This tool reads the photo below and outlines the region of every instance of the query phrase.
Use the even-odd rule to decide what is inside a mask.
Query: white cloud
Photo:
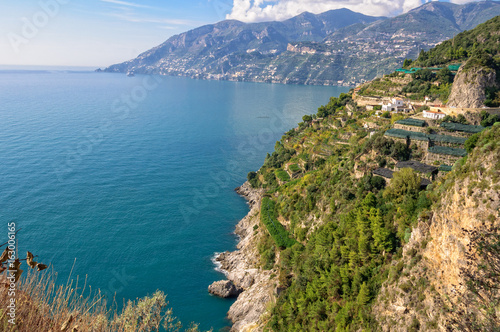
[[[311,12],[316,14],[334,9],[345,8],[368,15],[379,16],[390,16],[406,12],[421,5],[430,0],[233,0],[233,6],[230,14],[225,17],[228,19],[233,19],[248,22],[254,22],[278,20],[278,21],[287,19],[297,15],[305,11]],[[451,2],[458,3],[470,2],[472,0],[451,0]]]

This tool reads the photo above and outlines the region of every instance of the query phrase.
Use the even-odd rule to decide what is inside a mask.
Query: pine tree
[[[370,292],[369,288],[366,283],[367,282],[363,282],[363,283],[361,286],[360,291],[357,298],[357,301],[360,306],[365,306],[370,300]]]
[[[392,246],[390,239],[390,231],[386,228],[385,228],[383,220],[380,214],[380,210],[373,208],[371,211],[370,216],[371,228],[373,232],[374,245],[380,252],[385,251],[391,252]]]

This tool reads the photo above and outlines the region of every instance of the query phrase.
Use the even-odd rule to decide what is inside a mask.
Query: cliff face
[[[467,162],[457,174],[448,174],[437,186],[448,187],[443,193],[439,204],[433,208],[433,213],[421,217],[418,227],[413,230],[409,243],[404,247],[402,259],[393,263],[388,281],[384,285],[373,308],[373,313],[384,331],[407,331],[409,326],[419,327],[421,331],[447,331],[450,323],[458,318],[448,309],[461,310],[465,313],[477,312],[478,306],[463,301],[471,296],[465,285],[471,280],[464,270],[477,274],[479,258],[475,261],[477,244],[471,234],[475,231],[486,234],[500,225],[500,194],[498,188],[500,157],[497,149],[489,152],[484,147],[470,156]],[[496,125],[496,135],[498,136],[500,127]]]
[[[484,102],[486,98],[485,92],[486,88],[495,87],[497,86],[496,79],[496,75],[495,71],[485,67],[475,67],[465,70],[463,65],[457,73],[449,98],[448,107],[469,108],[480,108],[484,106]]]
[[[242,290],[236,301],[230,308],[228,313],[228,317],[234,324],[231,331],[258,331],[262,329],[263,322],[261,316],[265,313],[267,304],[275,299],[275,283],[270,277],[274,271],[270,270],[262,270],[260,267],[259,253],[257,247],[260,233],[253,228],[259,225],[259,218],[260,204],[262,196],[262,190],[254,190],[247,181],[241,187],[237,188],[237,192],[248,200],[251,209],[247,216],[238,223],[236,227],[235,233],[240,236],[240,241],[237,246],[237,250],[233,252],[224,252],[215,259],[221,263],[221,267],[225,272],[228,279],[238,288]]]

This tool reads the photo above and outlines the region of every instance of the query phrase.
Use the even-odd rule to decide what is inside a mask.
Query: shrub
[[[393,178],[390,184],[386,189],[384,193],[384,197],[390,197],[395,198],[401,201],[404,196],[408,195],[412,197],[415,197],[419,190],[421,181],[420,176],[414,171],[410,168],[404,168],[399,171],[394,173]]]
[[[258,178],[258,174],[255,172],[249,172],[247,176],[247,179],[252,187],[254,188],[258,188],[260,186],[260,182]]]
[[[480,133],[478,133],[469,137],[466,141],[464,145],[467,152],[467,153],[471,153],[472,151],[475,147],[479,139]]]
[[[290,237],[289,231],[286,231],[282,224],[276,220],[274,209],[275,209],[275,203],[268,197],[263,197],[261,205],[261,213],[260,217],[263,224],[265,225],[278,247],[285,248],[293,246],[296,242],[296,240]]]
[[[380,190],[384,188],[386,184],[386,182],[384,178],[377,176],[375,176],[370,179],[370,183],[374,189]]]
[[[0,325],[4,331],[93,331],[112,332],[116,331],[129,332],[142,331],[140,332],[158,331],[161,327],[166,331],[179,331],[183,325],[173,316],[172,309],[169,309],[165,294],[157,290],[153,295],[144,297],[133,301],[128,301],[122,311],[118,312],[114,306],[110,308],[104,295],[98,290],[92,292],[85,284],[81,285],[77,277],[76,281],[68,279],[67,285],[56,285],[56,273],[49,269],[41,273],[28,271],[27,275],[19,280],[17,284],[16,319],[16,326],[7,322],[8,316],[0,317]],[[8,303],[8,292],[0,291],[0,303]],[[198,331],[197,325],[193,324],[186,331]]]
[[[499,122],[500,122],[500,117],[496,114],[490,114],[485,111],[482,111],[481,116],[481,126],[486,127],[492,126],[494,123]]]
[[[290,177],[287,172],[281,169],[279,169],[275,171],[275,173],[276,177],[282,181],[285,182],[290,180]]]
[[[388,118],[387,119],[391,118],[391,113],[388,111],[385,112],[381,114],[383,115],[380,115],[384,118]]]

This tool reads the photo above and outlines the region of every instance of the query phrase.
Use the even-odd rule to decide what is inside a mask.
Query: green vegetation
[[[407,94],[410,99],[419,100],[423,100],[425,96],[435,99],[439,99],[444,102],[446,102],[450,93],[453,80],[453,76],[448,68],[439,70],[436,74],[433,70],[427,69],[422,69],[412,74],[413,80],[401,89],[401,93]]]
[[[494,88],[487,88],[485,92],[486,99],[484,103],[486,107],[499,107],[500,105],[500,92],[498,89]]]
[[[452,39],[445,41],[427,52],[422,51],[414,64],[416,66],[428,67],[445,64],[453,61],[466,59],[482,53],[497,54],[500,40],[500,36],[493,33],[500,30],[500,17],[496,17],[479,25],[475,28],[471,30],[463,32],[457,35]]]
[[[392,80],[395,75],[391,76],[392,74],[386,77],[382,78],[377,78],[370,82],[370,84],[363,86],[357,94],[364,96],[381,95],[390,96],[392,97],[398,95],[397,91],[401,89],[405,85],[402,83],[398,83]],[[405,74],[400,74],[403,76]]]
[[[357,182],[354,197],[346,204],[351,207],[339,213],[326,216],[328,221],[308,239],[305,249],[293,247],[283,251],[280,266],[281,273],[287,275],[281,279],[289,280],[290,285],[285,294],[281,296],[273,310],[269,327],[275,331],[303,331],[305,326],[310,330],[346,330],[371,329],[375,327],[375,323],[370,313],[370,304],[376,296],[382,282],[387,279],[390,269],[390,263],[408,236],[407,230],[415,223],[419,212],[429,207],[430,203],[425,192],[419,193],[420,179],[410,170],[404,169],[396,179],[396,184],[388,187],[385,191],[372,188],[373,192],[363,190],[367,182],[363,180]]]
[[[408,68],[412,65],[413,61],[412,59],[405,59],[403,63],[403,68]]]
[[[373,149],[378,152],[382,156],[388,156],[393,158],[399,161],[404,161],[409,159],[411,152],[405,144],[401,142],[395,142],[391,139],[381,135],[375,135],[372,140],[368,141],[365,147],[365,151],[369,149]]]
[[[247,179],[253,188],[256,188],[260,186],[260,182],[259,180],[256,172],[249,172],[247,176]]]
[[[343,93],[342,92],[338,98],[334,97],[331,97],[329,102],[326,106],[321,106],[318,108],[317,117],[322,118],[326,117],[326,116],[334,114],[336,110],[346,105],[350,102],[352,101],[352,96],[349,94]]]
[[[454,78],[452,71],[447,68],[416,68],[412,67],[411,70],[399,69],[395,72],[382,78],[375,79],[368,84],[363,85],[358,94],[364,96],[380,96],[391,97],[404,95],[408,98],[414,100],[424,100],[425,97],[428,97],[432,100],[438,99],[445,103],[449,96]],[[411,76],[411,80],[405,83],[409,76]],[[394,80],[393,77],[401,79],[399,80]]]
[[[482,111],[481,114],[481,126],[486,127],[492,126],[494,123],[499,122],[500,122],[500,116],[496,114],[489,114],[488,112],[484,111]]]
[[[407,242],[420,213],[430,207],[429,193],[420,189],[420,177],[408,168],[394,174],[393,184],[386,186],[384,178],[372,175],[369,170],[388,163],[394,164],[397,160],[408,160],[415,151],[403,144],[383,135],[388,123],[383,119],[371,118],[381,126],[381,131],[369,138],[359,121],[368,117],[368,112],[359,110],[351,117],[347,117],[344,104],[341,100],[349,102],[350,98],[344,96],[319,109],[324,118],[318,121],[318,126],[303,126],[284,135],[255,177],[266,179],[261,185],[272,196],[263,198],[261,208],[261,220],[268,230],[259,241],[262,266],[267,269],[276,268],[279,272],[279,285],[286,289],[273,308],[268,327],[274,331],[333,330],[373,329],[376,325],[369,308],[377,295],[382,283],[389,277],[393,260],[401,255],[401,246]],[[303,164],[301,177],[281,185],[270,180],[285,163],[293,171],[299,171],[298,163]],[[357,179],[354,175],[354,167],[367,170],[363,176]],[[361,161],[360,156],[369,156],[374,153],[378,158]],[[336,123],[339,115],[347,118],[342,124]],[[277,220],[286,220],[288,230]]]
[[[275,203],[268,197],[263,197],[261,205],[261,222],[265,225],[275,242],[278,247],[283,248],[287,248],[292,246],[296,243],[295,239],[291,238],[289,232],[287,232],[281,223],[277,220],[275,212]]]
[[[412,231],[418,221],[430,221],[431,207],[434,203],[438,206],[443,193],[469,171],[466,153],[496,153],[499,139],[490,133],[500,128],[497,117],[484,113],[481,117],[483,127],[469,125],[464,116],[448,117],[441,124],[442,129],[474,134],[469,138],[392,129],[388,119],[370,117],[371,113],[353,104],[349,95],[342,95],[319,108],[314,125],[309,124],[314,116],[305,117],[298,130],[288,131],[276,145],[276,151],[267,157],[265,163],[256,176],[265,180],[260,185],[271,195],[262,200],[261,219],[269,231],[261,242],[268,245],[266,253],[263,244],[259,251],[267,255],[262,264],[279,271],[279,286],[284,289],[271,310],[267,326],[272,331],[374,331],[380,328],[371,310],[383,284],[390,286],[396,284],[399,295],[424,290],[430,283],[425,277],[410,277],[408,273],[422,258],[415,249],[402,255],[402,246],[410,241]],[[372,175],[372,170],[381,167],[393,168],[398,161],[422,158],[422,153],[416,144],[405,145],[407,138],[418,141],[431,141],[438,144],[429,148],[430,152],[463,157],[453,167],[442,164],[438,170],[449,173],[423,190],[421,175],[408,167],[392,173],[392,179],[387,186],[383,178]],[[422,69],[414,72],[410,83],[399,87],[412,98],[430,96],[446,101],[453,79],[453,72],[447,67]],[[394,73],[364,87],[359,94],[392,89],[405,79],[402,74]],[[272,180],[286,164],[293,171],[302,171],[298,178],[280,185]],[[454,63],[469,56],[468,49],[464,48],[448,53]],[[416,331],[424,326],[420,318],[414,316],[407,323],[407,330]],[[423,121],[398,118],[391,121],[399,124],[422,127]],[[369,135],[362,125],[367,122],[375,122],[380,130]],[[423,65],[408,61],[404,63],[405,67]],[[427,328],[436,326],[437,321],[425,322]],[[425,299],[425,293],[414,297],[422,303]],[[428,52],[422,52],[421,57],[429,60]],[[406,278],[397,285],[398,280],[404,272]],[[484,126],[492,126],[492,130],[482,131]],[[402,260],[407,255],[412,256],[408,262]],[[283,220],[287,230],[277,220]],[[496,248],[497,242],[492,242],[491,248]],[[348,114],[347,109],[356,111]]]
[[[384,197],[389,197],[396,200],[403,200],[406,196],[411,196],[415,197],[419,191],[421,182],[421,178],[415,171],[410,168],[404,168],[399,171],[393,174],[393,178],[390,185],[384,192]]]
[[[467,153],[471,153],[474,148],[476,147],[478,140],[480,136],[479,134],[474,134],[468,138],[464,144],[465,150],[466,148]]]
[[[415,63],[424,67],[447,64],[454,61],[466,62],[462,70],[481,69],[487,72],[496,71],[497,87],[500,82],[500,36],[498,33],[500,30],[500,17],[497,16],[471,30],[463,32],[459,34],[451,40],[446,41],[427,52],[422,51]],[[496,107],[500,106],[500,88],[490,87],[485,90],[486,96],[485,105],[489,107]]]
[[[442,120],[443,123],[448,122],[461,124],[466,125],[468,124],[468,122],[464,115],[460,114],[458,116],[454,116],[446,115]]]
[[[287,172],[281,169],[277,169],[279,170],[275,170],[275,174],[277,178],[284,182],[289,181],[290,179],[290,177]]]

